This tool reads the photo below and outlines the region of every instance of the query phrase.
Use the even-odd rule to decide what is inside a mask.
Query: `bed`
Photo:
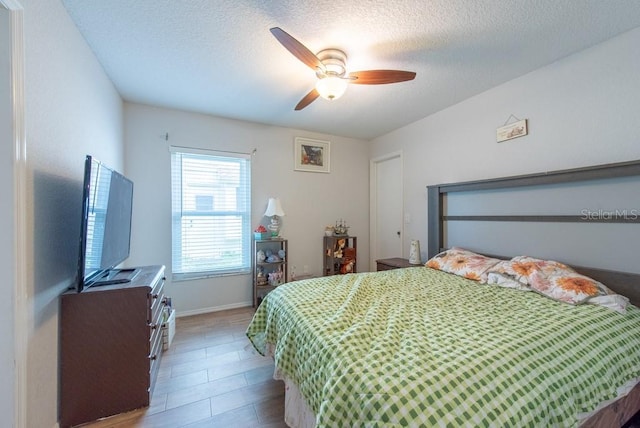
[[[572,304],[557,301],[539,292],[511,288],[430,267],[423,266],[389,271],[353,274],[300,281],[283,285],[268,295],[258,309],[246,333],[258,351],[275,359],[275,377],[286,381],[286,423],[297,426],[620,426],[640,408],[640,311],[637,307],[640,275],[600,269],[575,268],[579,272],[606,284],[615,292],[627,295],[631,301],[621,312],[589,301]],[[470,190],[458,184],[429,186],[429,259],[445,251],[449,225],[461,221],[528,221],[545,222],[541,215],[531,216],[450,216],[445,211],[448,192]],[[500,186],[536,185],[535,176],[554,183],[640,175],[637,162],[500,180]],[[553,222],[577,221],[576,216],[553,215]],[[636,224],[635,220],[615,218],[615,222]]]

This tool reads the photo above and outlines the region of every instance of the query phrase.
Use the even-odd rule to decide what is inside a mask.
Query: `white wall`
[[[368,232],[369,228],[368,199],[368,143],[363,141],[178,111],[125,103],[125,173],[134,181],[134,207],[131,254],[127,265],[165,264],[168,271],[167,293],[171,296],[179,315],[247,305],[252,301],[251,275],[245,275],[171,283],[171,236],[170,157],[168,147],[172,145],[251,153],[254,148],[258,150],[252,158],[252,214],[254,227],[261,223],[266,224],[269,219],[262,217],[269,196],[280,196],[285,214],[281,235],[289,240],[289,266],[295,265],[297,274],[302,274],[305,264],[310,273],[320,275],[322,266],[322,239],[325,225],[332,224],[339,218],[346,219],[351,228],[349,233],[358,237],[358,266],[361,271],[368,270]],[[331,174],[293,171],[293,142],[295,135],[331,141]],[[169,133],[169,140],[165,141],[165,133]]]
[[[27,224],[28,282],[27,369],[27,427],[53,427],[57,420],[58,382],[58,296],[75,281],[79,239],[84,158],[86,154],[92,154],[117,169],[123,168],[122,117],[122,100],[59,1],[24,0],[26,130],[27,160]]]
[[[0,286],[0,292],[3,297],[0,303],[0,336],[3,340],[3,344],[0,348],[0,379],[4,379],[0,386],[0,414],[9,426],[14,426],[14,382],[15,378],[14,361],[14,313],[13,309],[15,277],[14,270],[14,240],[13,234],[8,232],[14,230],[14,208],[12,203],[14,195],[13,145],[9,143],[13,140],[12,129],[11,88],[11,30],[10,13],[0,3],[0,141],[4,142],[0,146],[0,195],[5,199],[0,209],[0,230],[6,231],[0,237],[0,272],[3,272],[3,280]]]
[[[402,149],[404,157],[404,210],[414,221],[405,227],[405,236],[418,237],[426,242],[426,185],[523,174],[640,159],[640,146],[637,123],[640,116],[640,58],[637,47],[640,43],[640,29],[636,29],[615,38],[563,59],[376,139],[372,143],[371,158]],[[495,130],[504,124],[511,114],[529,121],[529,135],[498,144]],[[426,254],[426,247],[422,249],[424,258]]]

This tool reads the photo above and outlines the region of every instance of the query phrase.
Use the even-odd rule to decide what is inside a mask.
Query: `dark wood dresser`
[[[415,265],[409,263],[408,259],[398,258],[390,258],[386,259],[382,259],[376,260],[377,267],[377,271],[381,271],[401,268],[421,266],[419,265]]]
[[[159,366],[162,349],[162,339],[161,328],[165,303],[164,288],[164,266],[148,266],[139,268],[139,273],[128,283],[89,287],[80,293],[69,291],[60,297],[60,387],[59,418],[61,427],[72,426],[143,407],[148,406]]]

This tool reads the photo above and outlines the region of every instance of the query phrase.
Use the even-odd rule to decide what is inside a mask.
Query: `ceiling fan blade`
[[[368,70],[366,71],[361,71],[353,72],[349,74],[350,83],[359,84],[366,84],[370,85],[379,84],[387,84],[413,80],[417,74],[414,72],[395,70]]]
[[[297,58],[306,65],[316,71],[318,68],[324,72],[325,71],[325,67],[317,56],[305,46],[279,27],[270,28],[270,31],[283,46],[288,50]]]
[[[296,111],[301,110],[317,99],[320,95],[316,89],[315,88],[309,92],[296,106],[295,109]]]

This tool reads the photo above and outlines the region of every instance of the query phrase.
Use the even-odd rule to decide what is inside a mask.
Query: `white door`
[[[371,191],[371,252],[371,269],[375,270],[375,260],[384,258],[403,257],[403,197],[402,174],[402,154],[398,152],[372,160],[370,169]]]

